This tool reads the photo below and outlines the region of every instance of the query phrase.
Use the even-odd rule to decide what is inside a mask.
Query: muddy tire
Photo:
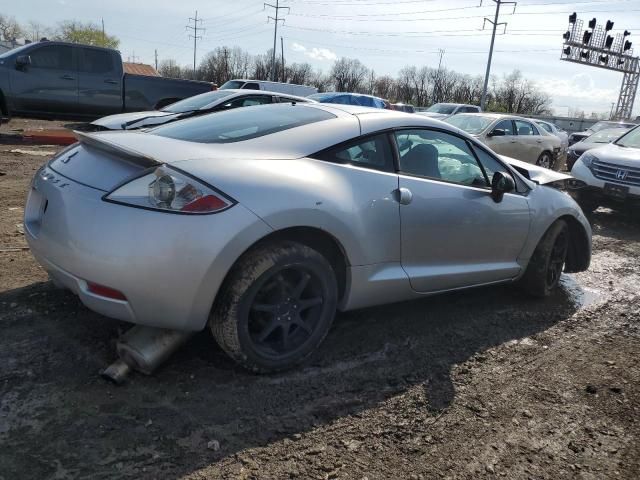
[[[524,275],[519,282],[521,288],[527,293],[536,297],[547,297],[557,286],[565,263],[569,242],[569,230],[565,220],[556,220],[549,228],[540,241],[533,254],[530,260]]]
[[[233,359],[244,367],[254,372],[263,373],[285,370],[300,364],[318,347],[328,332],[334,318],[337,304],[337,284],[334,271],[324,256],[303,244],[290,242],[260,246],[248,252],[241,257],[226,279],[215,303],[209,321],[213,335],[220,347]]]

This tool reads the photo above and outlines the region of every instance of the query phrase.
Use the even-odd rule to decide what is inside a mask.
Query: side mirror
[[[494,129],[494,130],[488,133],[489,138],[490,137],[499,136],[505,136],[505,131],[501,129]]]
[[[21,55],[16,58],[16,68],[18,69],[22,69],[27,66],[31,65],[31,59],[29,55]]]
[[[498,171],[494,173],[492,180],[492,188],[491,195],[494,201],[497,203],[501,202],[505,193],[511,192],[515,190],[515,183],[512,177],[508,174],[504,172]]]

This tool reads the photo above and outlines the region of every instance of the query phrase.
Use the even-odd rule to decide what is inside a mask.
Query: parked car
[[[628,129],[632,128],[636,126],[636,124],[629,122],[605,121],[599,121],[584,131],[572,133],[569,137],[569,146],[599,131],[604,129],[617,128],[624,128]]]
[[[573,166],[571,173],[575,180],[568,182],[569,190],[585,212],[592,212],[601,206],[617,209],[640,206],[640,125],[628,131],[613,142],[587,151],[580,156]]]
[[[182,100],[156,111],[136,112],[112,115],[96,120],[90,123],[91,130],[127,130],[149,128],[170,122],[194,116],[235,108],[282,102],[286,103],[313,102],[307,98],[264,91],[254,91],[225,89],[205,93]]]
[[[558,170],[566,169],[566,162],[568,150],[568,133],[565,131],[560,129],[553,123],[538,119],[534,119],[534,123],[542,130],[560,139],[561,145],[557,160],[555,164],[554,168]]]
[[[595,133],[574,144],[569,148],[567,158],[567,170],[571,171],[572,167],[580,156],[585,152],[611,142],[617,139],[629,130],[625,128],[612,128],[601,130]]]
[[[442,120],[456,114],[465,113],[478,113],[483,112],[479,106],[465,104],[445,103],[436,103],[424,111],[418,112],[418,114],[433,118],[437,118]]]
[[[461,114],[449,117],[444,121],[470,134],[499,154],[511,157],[547,168],[553,169],[558,161],[561,148],[561,142],[559,138],[534,125],[532,121],[521,117],[498,114],[483,113],[479,114]]]
[[[393,103],[391,104],[390,105],[390,109],[393,110],[401,111],[407,113],[415,113],[415,109],[413,105],[406,104],[400,103]]]
[[[440,122],[398,112],[332,104],[300,103],[265,105],[190,118],[143,132],[78,133],[79,143],[58,154],[35,174],[25,209],[25,235],[33,254],[57,283],[71,289],[90,308],[109,317],[162,328],[197,331],[209,325],[217,342],[234,360],[254,371],[265,372],[286,369],[303,361],[326,337],[337,309],[345,311],[474,286],[517,281],[529,294],[546,296],[556,287],[561,273],[588,269],[591,252],[591,229],[581,210],[567,194],[547,185],[570,176],[496,155],[474,137]]]
[[[5,116],[17,115],[45,117],[88,117],[93,118],[114,113],[156,109],[185,98],[212,90],[212,83],[150,76],[124,74],[120,53],[116,50],[72,43],[41,41],[16,48],[0,55],[0,108]]]
[[[362,106],[375,108],[386,109],[390,108],[389,102],[374,96],[362,94],[341,92],[326,92],[312,95],[307,97],[321,103]]]
[[[235,79],[225,82],[219,89],[238,89],[261,90],[299,96],[307,96],[318,92],[317,88],[309,86],[288,83],[246,79]]]

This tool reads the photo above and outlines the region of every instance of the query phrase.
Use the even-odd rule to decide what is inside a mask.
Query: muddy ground
[[[418,478],[579,478],[583,479],[640,478],[640,218],[602,209],[593,214],[594,258],[589,272],[564,276],[561,290],[547,300],[531,300],[510,286],[486,288],[339,315],[325,343],[305,368],[284,374],[258,377],[237,367],[215,346],[207,330],[197,336],[152,377],[133,375],[126,386],[117,387],[99,378],[98,371],[114,359],[114,341],[127,325],[90,312],[71,294],[55,290],[27,251],[20,221],[29,179],[46,157],[10,152],[13,148],[52,152],[60,147],[0,146],[0,479],[87,478],[343,478],[347,479]]]

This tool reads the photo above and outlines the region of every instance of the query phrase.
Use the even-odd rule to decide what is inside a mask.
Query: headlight
[[[165,165],[148,170],[142,175],[118,187],[103,197],[104,201],[141,208],[175,213],[190,214],[206,214],[215,213],[231,207],[234,203],[232,199],[201,181],[195,179],[187,174]]]
[[[590,168],[592,164],[593,161],[597,161],[598,159],[596,156],[588,152],[585,152],[580,156],[578,160],[582,162],[586,167]]]

